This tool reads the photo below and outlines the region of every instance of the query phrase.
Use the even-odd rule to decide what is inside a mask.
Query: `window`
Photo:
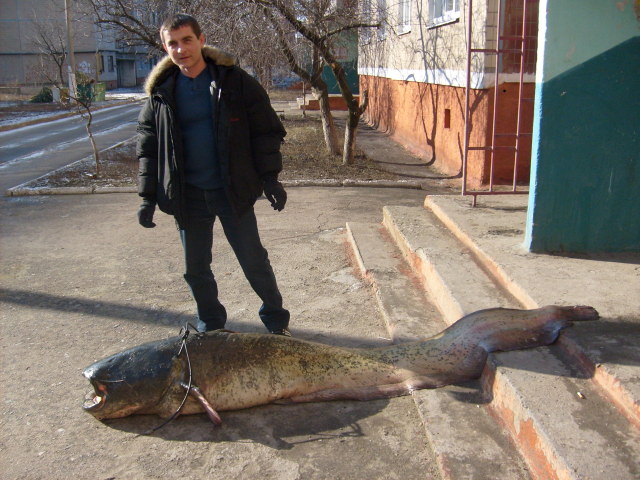
[[[387,10],[387,5],[386,0],[377,0],[377,8],[378,10],[377,15],[377,19],[380,26],[377,31],[378,40],[383,41],[386,37]]]
[[[362,18],[365,23],[373,23],[374,20],[372,15],[371,0],[363,0],[361,3],[361,14]],[[372,29],[367,27],[361,29],[360,38],[361,44],[366,44],[370,42],[372,35]]]
[[[449,23],[456,21],[460,18],[460,0],[432,0],[429,2],[430,8],[430,25],[433,26]]]
[[[398,17],[398,34],[406,33],[411,31],[411,0],[400,0],[398,6],[399,6]]]
[[[369,43],[374,39],[375,35],[380,42],[386,38],[387,10],[387,0],[361,0],[361,13],[363,21],[370,24],[379,24],[378,28],[372,27],[366,27],[361,29],[360,38],[360,43],[364,45]]]
[[[108,62],[108,72],[114,72],[115,68],[114,61],[114,57],[111,55],[110,54],[107,58]]]

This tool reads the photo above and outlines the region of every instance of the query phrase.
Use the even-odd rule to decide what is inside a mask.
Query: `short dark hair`
[[[175,30],[180,28],[184,26],[190,26],[192,29],[195,35],[199,38],[202,32],[199,24],[195,18],[189,15],[180,13],[171,16],[164,21],[160,28],[160,36],[162,41],[164,42],[163,31],[166,30]]]

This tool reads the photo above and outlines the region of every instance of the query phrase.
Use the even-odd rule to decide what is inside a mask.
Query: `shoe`
[[[292,337],[292,336],[290,332],[287,328],[282,328],[284,329],[281,329],[270,331],[271,334],[284,336],[288,337]]]

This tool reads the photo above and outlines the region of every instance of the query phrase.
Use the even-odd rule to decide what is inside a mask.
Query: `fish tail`
[[[553,305],[531,310],[525,310],[498,308],[482,310],[465,316],[444,332],[447,335],[452,335],[456,338],[472,339],[487,352],[506,351],[549,345],[557,339],[561,330],[572,325],[573,321],[584,321],[595,320],[599,318],[599,314],[594,308],[586,306],[557,306]]]

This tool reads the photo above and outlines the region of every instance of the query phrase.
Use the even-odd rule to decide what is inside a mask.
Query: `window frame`
[[[378,41],[385,41],[387,33],[386,31],[387,15],[387,0],[376,0],[377,15],[376,15],[378,23],[380,23],[380,27],[376,31]]]
[[[411,32],[411,0],[400,0],[398,4],[398,16],[397,29],[398,35],[405,34]]]
[[[366,22],[372,22],[373,18],[372,11],[372,0],[361,0],[360,4],[361,12],[362,19]],[[362,45],[366,45],[370,43],[373,36],[373,34],[370,28],[363,28],[359,33],[359,43]]]
[[[429,27],[435,27],[459,21],[461,14],[461,6],[462,0],[429,0]],[[451,7],[447,7],[450,2]]]

